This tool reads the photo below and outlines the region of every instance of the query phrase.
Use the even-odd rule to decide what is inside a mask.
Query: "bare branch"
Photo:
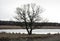
[[[25,23],[26,29],[29,35],[30,33],[31,35],[33,28],[32,30],[33,26],[33,22],[39,21],[43,21],[43,17],[42,19],[41,16],[38,14],[41,14],[43,12],[43,8],[42,10],[40,6],[36,6],[36,4],[26,4],[28,5],[23,5],[23,7],[21,8],[17,7],[19,8],[16,8],[17,17],[14,18],[20,21],[23,21]],[[30,24],[27,23],[28,21],[29,23]],[[44,21],[45,21],[45,20],[44,19]]]

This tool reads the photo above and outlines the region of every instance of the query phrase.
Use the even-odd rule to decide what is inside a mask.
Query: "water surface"
[[[33,33],[36,34],[45,34],[49,33],[53,34],[56,33],[60,33],[60,29],[37,29],[33,30]],[[1,29],[0,32],[12,33],[14,32],[15,33],[26,33],[27,35],[27,33],[26,29]]]

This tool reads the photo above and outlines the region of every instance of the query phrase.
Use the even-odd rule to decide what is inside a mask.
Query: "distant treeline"
[[[19,22],[11,21],[0,21],[0,25],[18,25],[16,26],[20,25],[24,25],[24,23],[23,22]]]
[[[20,26],[24,26],[25,25],[24,22],[20,22],[12,21],[0,21],[0,25],[13,25]],[[37,22],[33,23],[33,25],[38,26],[60,26],[60,23],[54,23],[46,22],[42,22],[40,23]],[[26,22],[29,24],[31,23]]]

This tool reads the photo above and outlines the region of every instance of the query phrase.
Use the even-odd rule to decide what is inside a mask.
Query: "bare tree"
[[[21,22],[24,22],[25,24],[26,29],[29,35],[33,34],[32,33],[33,27],[33,23],[35,22],[42,21],[42,19],[40,15],[43,11],[42,7],[41,9],[40,6],[38,6],[35,4],[26,4],[28,5],[23,5],[23,7],[19,8],[21,7],[18,7],[16,8],[17,16],[14,18]],[[29,24],[28,25],[28,23],[29,23]]]

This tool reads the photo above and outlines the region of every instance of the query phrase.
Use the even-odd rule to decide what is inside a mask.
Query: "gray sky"
[[[31,3],[36,3],[36,4],[41,6],[41,7],[45,9],[45,11],[46,12],[42,13],[43,18],[47,18],[49,21],[50,22],[60,22],[60,0],[0,0],[0,20],[12,20],[15,15],[15,14],[16,7],[18,7],[24,4]]]

